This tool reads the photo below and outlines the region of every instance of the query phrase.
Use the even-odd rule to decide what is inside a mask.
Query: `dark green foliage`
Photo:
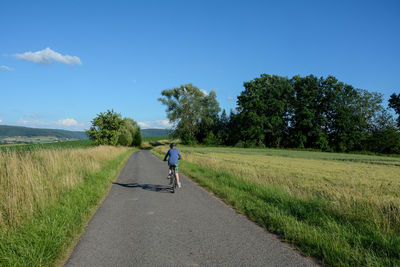
[[[140,128],[135,121],[129,118],[124,118],[120,129],[118,133],[119,137],[118,138],[118,144],[124,146],[140,146],[141,144],[141,132]]]
[[[392,123],[393,119],[382,106],[382,95],[353,87],[340,81],[332,76],[318,78],[312,75],[302,77],[298,75],[290,78],[273,75],[263,74],[259,77],[244,83],[244,89],[238,97],[236,112],[231,111],[228,117],[225,111],[218,115],[220,109],[214,91],[207,95],[191,84],[182,85],[181,87],[163,91],[160,101],[167,106],[167,116],[174,125],[173,136],[181,139],[184,144],[203,143],[209,145],[227,145],[241,147],[284,147],[342,152],[359,151],[369,151],[381,153],[399,153],[398,145],[400,121],[400,115],[397,119],[397,126]],[[400,114],[400,95],[392,94],[388,106],[394,109],[396,113]]]
[[[211,91],[208,95],[192,84],[186,84],[179,87],[162,91],[162,96],[164,97],[157,99],[167,106],[166,112],[170,122],[174,125],[173,136],[180,138],[183,143],[188,144],[194,144],[198,142],[202,142],[205,137],[213,130],[215,121],[217,120],[220,109],[217,101],[215,92]]]
[[[142,138],[140,128],[138,131],[134,132],[133,137],[132,145],[138,147],[140,146],[142,142]]]
[[[230,133],[233,133],[236,142],[222,138],[225,144],[236,145],[240,147],[288,147],[320,149],[326,151],[350,151],[371,149],[375,152],[396,151],[396,142],[398,133],[392,126],[376,129],[376,118],[383,112],[382,101],[382,95],[355,88],[338,80],[332,76],[318,78],[312,75],[304,77],[295,76],[291,79],[284,77],[263,74],[258,78],[244,84],[245,89],[238,98],[238,113],[230,118],[236,120],[231,124]],[[390,107],[400,109],[400,94],[391,96]],[[378,140],[378,136],[388,136],[387,140],[380,141],[380,145],[372,145],[373,140]]]
[[[323,130],[322,126],[326,124],[326,119],[324,116],[326,109],[325,101],[323,92],[321,89],[321,80],[312,75],[305,77],[301,77],[297,75],[292,78],[291,82],[293,85],[293,97],[291,97],[291,111],[293,114],[290,119],[290,136],[288,141],[291,146],[301,148],[312,147],[324,150],[328,149],[327,135]]]
[[[367,140],[366,150],[372,151],[380,153],[386,153],[391,154],[400,153],[400,134],[396,129],[392,128],[388,128],[380,131],[376,131],[372,133],[370,137]]]
[[[271,147],[280,147],[283,139],[288,134],[289,107],[290,99],[293,94],[293,88],[288,78],[275,75],[271,76],[263,73],[260,77],[244,84],[245,89],[238,98],[238,109],[242,128],[241,135],[243,141],[257,145],[264,144]]]
[[[379,113],[375,115],[371,129],[371,134],[367,138],[365,144],[364,150],[372,151],[380,153],[390,153],[388,154],[400,153],[400,132],[396,128],[396,123],[391,114],[386,110],[382,108]]]
[[[86,132],[91,139],[98,145],[116,145],[118,144],[124,146],[141,146],[141,129],[134,120],[130,118],[126,118],[122,119],[121,115],[113,110],[107,110],[107,112],[98,114],[98,116],[92,120],[92,125],[90,129]]]
[[[335,77],[330,76],[322,82],[322,87],[324,91],[326,107],[326,119],[327,123],[326,127],[330,145],[333,150],[338,151],[346,151],[353,150],[356,146],[355,142],[360,138],[361,131],[357,131],[357,122],[356,111],[357,91],[351,86],[338,81]]]
[[[398,116],[397,121],[397,125],[400,129],[400,93],[396,95],[394,92],[390,97],[389,102],[389,107],[393,109],[395,109],[394,110]]]
[[[118,141],[120,127],[124,124],[120,114],[115,112],[112,110],[107,110],[107,112],[98,114],[99,115],[92,120],[92,125],[90,129],[86,131],[87,135],[98,145],[116,145]]]
[[[208,145],[217,145],[221,144],[221,140],[220,136],[216,135],[211,131],[210,131],[208,135],[203,139],[203,144]]]
[[[214,130],[211,132],[212,134],[211,138],[207,138],[207,140],[203,140],[203,142],[207,142],[209,146],[210,145],[218,145],[223,144],[228,145],[230,141],[230,137],[232,136],[235,131],[232,130],[234,129],[230,129],[230,123],[232,120],[232,118],[227,116],[226,112],[224,109],[221,114],[217,119],[214,124]]]
[[[132,133],[126,128],[121,128],[119,132],[118,144],[124,146],[130,146],[132,145],[133,137]]]
[[[56,129],[44,129],[34,128],[15,126],[0,125],[0,136],[7,137],[24,136],[28,137],[43,136],[52,136],[63,139],[70,139],[87,140],[88,138],[85,132],[75,131],[71,131]]]
[[[227,128],[227,132],[223,137],[223,142],[224,144],[233,146],[237,144],[240,140],[241,136],[241,131],[242,127],[241,125],[240,116],[231,110],[229,115],[226,130]]]

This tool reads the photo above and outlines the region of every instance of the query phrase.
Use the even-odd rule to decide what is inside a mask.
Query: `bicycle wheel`
[[[172,168],[172,176],[171,180],[172,178],[171,192],[174,193],[175,193],[176,185],[176,177],[175,170],[176,169]]]

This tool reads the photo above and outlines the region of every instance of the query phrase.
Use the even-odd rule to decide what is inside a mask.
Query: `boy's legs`
[[[181,186],[181,182],[180,184],[178,169],[178,165],[175,165],[175,171],[177,182],[179,189]],[[167,178],[169,178],[172,172],[171,167],[169,169],[169,173]],[[171,181],[172,183],[172,180]]]
[[[170,165],[169,168],[168,173],[167,180],[169,180],[169,184],[172,184],[172,181],[171,177],[172,171]]]
[[[175,172],[177,181],[178,187],[181,188],[181,183],[180,182],[179,175],[178,171],[179,171],[178,167],[178,163],[175,168]]]
[[[181,184],[179,179],[179,175],[180,174],[176,173],[177,182],[179,187],[181,187]]]

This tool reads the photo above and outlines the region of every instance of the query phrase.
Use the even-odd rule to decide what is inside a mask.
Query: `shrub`
[[[112,110],[107,110],[107,112],[98,114],[99,115],[92,120],[92,125],[90,129],[85,132],[97,145],[115,145],[118,143],[119,131],[122,125],[123,125],[123,121],[120,114],[115,112]]]
[[[206,145],[217,145],[221,144],[221,139],[218,137],[220,136],[214,135],[212,131],[210,131],[208,135],[203,139],[203,143]]]
[[[132,146],[133,144],[133,146],[137,146],[137,147],[141,145],[142,141],[142,138],[140,128],[138,128],[138,130],[134,133],[133,138]]]
[[[131,146],[133,141],[133,137],[132,134],[127,128],[123,127],[122,126],[119,133],[118,144],[124,146]]]
[[[119,135],[118,144],[124,146],[140,146],[141,142],[142,141],[135,140],[135,135],[140,135],[141,137],[140,128],[134,120],[129,118],[124,118],[123,120],[123,124],[120,129],[119,131]]]

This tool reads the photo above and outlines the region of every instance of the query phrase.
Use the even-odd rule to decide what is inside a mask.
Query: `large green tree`
[[[173,126],[173,135],[181,139],[185,143],[189,143],[202,142],[205,137],[209,135],[218,116],[220,109],[218,101],[216,99],[216,94],[213,90],[208,94],[204,92],[197,87],[191,84],[185,84],[178,87],[161,91],[162,97],[158,99],[162,103],[167,106],[166,112],[168,118]]]
[[[107,112],[101,113],[96,116],[92,121],[92,126],[86,132],[90,139],[94,140],[97,145],[117,145],[119,136],[119,131],[122,125],[123,125],[123,121],[121,115],[113,110],[107,110]]]
[[[240,117],[241,139],[248,145],[265,145],[271,147],[280,147],[284,138],[288,135],[288,125],[290,109],[290,99],[293,94],[293,88],[288,78],[275,75],[262,74],[259,78],[244,83],[245,90],[238,97],[238,112]]]
[[[381,104],[382,100],[380,95],[376,93],[371,93],[365,90],[357,89],[352,86],[339,81],[334,76],[330,76],[322,81],[322,87],[325,97],[325,104],[324,111],[326,119],[326,125],[322,126],[329,139],[329,143],[331,148],[336,151],[345,151],[360,150],[367,137],[368,131],[372,122],[373,117],[381,108]]]
[[[342,82],[332,76],[318,78],[312,75],[304,77],[295,76],[291,79],[274,75],[263,74],[258,78],[244,84],[245,89],[238,98],[238,113],[232,117],[240,127],[231,129],[230,135],[234,136],[239,130],[241,143],[248,146],[259,145],[265,145],[271,147],[288,147],[313,148],[325,150],[343,151],[364,150],[370,138],[375,117],[382,111],[382,95],[357,88]],[[396,97],[392,97],[392,103],[396,103]],[[225,143],[229,143],[229,138],[223,139]],[[384,130],[389,134],[393,132]]]
[[[290,117],[290,145],[295,147],[304,148],[317,148],[325,150],[328,149],[328,143],[326,134],[323,131],[323,125],[326,124],[326,119],[324,115],[325,99],[323,89],[320,84],[322,80],[312,75],[304,77],[296,76],[292,77],[291,82],[293,85],[293,96],[291,99],[292,114]]]
[[[400,129],[400,93],[398,94],[393,93],[390,97],[389,102],[389,107],[393,109],[395,109],[394,110],[398,116],[397,120],[397,124]]]

